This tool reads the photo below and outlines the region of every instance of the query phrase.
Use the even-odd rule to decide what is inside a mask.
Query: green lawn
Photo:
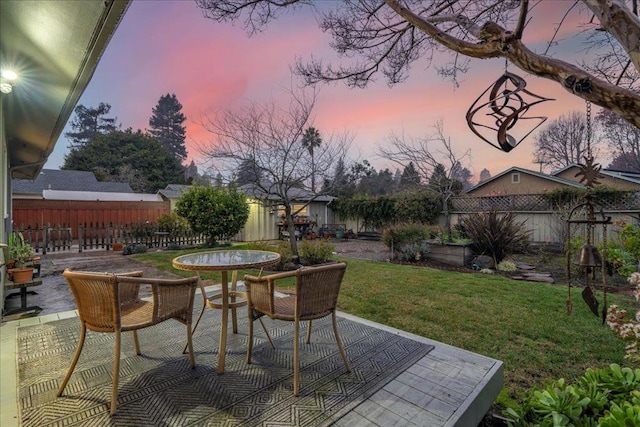
[[[563,377],[569,380],[579,376],[589,367],[604,367],[614,362],[624,365],[624,345],[588,308],[581,298],[579,289],[572,289],[573,313],[569,316],[566,311],[567,287],[563,286],[517,281],[494,275],[451,272],[428,268],[351,259],[345,259],[348,265],[339,300],[339,306],[342,311],[503,361],[505,366],[505,388],[498,399],[499,405],[514,406],[518,395],[529,387],[542,385],[545,381]],[[172,270],[171,259],[188,251],[135,254],[136,259],[185,276],[190,272]],[[632,298],[609,294],[609,304],[616,303],[628,309],[639,308]],[[216,279],[219,275],[211,274],[203,277]],[[602,303],[602,296],[598,291],[597,297]]]

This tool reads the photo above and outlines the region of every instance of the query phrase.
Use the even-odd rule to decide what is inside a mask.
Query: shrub
[[[511,272],[513,272],[517,270],[517,268],[515,262],[508,260],[503,260],[496,267],[498,271]]]
[[[190,227],[189,222],[185,217],[180,216],[174,211],[168,214],[164,214],[158,217],[157,222],[160,230],[163,231],[168,232],[170,240],[172,240],[178,236],[182,235],[189,231]]]
[[[147,252],[148,248],[145,244],[128,244],[123,247],[123,255],[128,255]]]
[[[434,227],[416,223],[406,223],[386,227],[383,231],[382,236],[382,241],[389,249],[400,250],[402,247],[412,243],[418,243],[430,239],[433,228]]]
[[[198,233],[206,234],[208,238],[207,244],[211,247],[216,246],[216,241],[227,239],[238,233],[244,227],[249,215],[249,210],[245,194],[237,191],[233,188],[208,187],[192,186],[189,191],[183,194],[176,204],[176,213],[188,220],[192,230]]]
[[[486,213],[474,213],[464,218],[464,228],[468,237],[472,240],[472,247],[478,253],[492,256],[497,266],[507,255],[518,252],[526,251],[529,244],[529,237],[530,233],[524,226],[524,221],[520,222],[515,220],[515,214],[511,212],[499,215],[496,210],[492,210]]]
[[[279,263],[269,268],[278,271],[282,271],[289,270],[295,268],[292,263],[292,251],[289,242],[283,241],[279,241],[277,245],[272,244],[265,242],[254,242],[248,245],[248,249],[257,250],[276,252],[279,253],[281,257]]]
[[[394,258],[396,251],[399,255],[400,261],[417,261],[428,258],[429,246],[426,241],[430,239],[435,230],[434,226],[415,223],[407,223],[405,224],[400,224],[387,227],[383,230],[382,239],[383,243],[390,249],[394,250]]]
[[[507,414],[514,419],[516,426],[567,426],[571,425],[582,426],[632,426],[640,425],[640,369],[622,368],[616,364],[611,364],[609,368],[595,370],[590,369],[573,384],[566,383],[564,379],[560,379],[541,390],[534,388],[527,393],[520,412],[511,408],[507,409]]]
[[[304,259],[307,265],[314,265],[323,263],[329,261],[335,249],[334,245],[324,240],[320,239],[318,240],[304,240],[300,242],[299,251],[301,258]]]
[[[398,250],[399,254],[400,254],[399,259],[402,261],[419,261],[427,259],[430,251],[430,246],[425,240],[420,242],[415,242],[404,245],[401,249]]]

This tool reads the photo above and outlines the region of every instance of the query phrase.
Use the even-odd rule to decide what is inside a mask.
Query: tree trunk
[[[287,230],[289,234],[289,240],[291,247],[292,252],[292,256],[294,264],[299,264],[299,257],[296,238],[295,234],[295,230],[294,219],[292,213],[292,208],[290,204],[286,202],[285,207],[285,217],[287,221]]]

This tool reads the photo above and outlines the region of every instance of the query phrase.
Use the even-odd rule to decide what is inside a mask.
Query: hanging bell
[[[588,244],[583,244],[581,249],[577,263],[580,267],[602,267],[602,259],[600,255],[599,250],[594,245]]]

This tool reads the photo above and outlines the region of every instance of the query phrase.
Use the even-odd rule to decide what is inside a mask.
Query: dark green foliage
[[[484,213],[473,213],[463,219],[463,226],[467,237],[473,241],[472,246],[476,253],[488,255],[492,256],[496,265],[508,255],[514,253],[525,251],[528,248],[530,232],[524,227],[525,221],[519,222],[515,220],[515,214],[512,212],[501,214],[494,210]]]
[[[438,195],[431,191],[426,190],[418,192],[379,196],[375,197],[361,196],[339,199],[332,203],[333,210],[343,217],[363,220],[366,227],[380,227],[399,222],[434,223],[441,211],[441,201]]]
[[[186,118],[181,111],[182,107],[175,94],[167,94],[161,96],[156,106],[152,111],[152,115],[149,120],[149,134],[156,139],[170,152],[178,159],[183,162],[186,159],[187,155],[185,144],[186,127],[182,125]]]
[[[411,162],[406,166],[405,166],[400,178],[400,190],[413,190],[417,189],[420,185],[420,176],[413,162]]]
[[[334,245],[324,240],[321,239],[317,240],[303,240],[299,246],[299,254],[305,265],[315,265],[324,263],[331,260],[331,257],[335,249]]]
[[[249,209],[245,194],[238,192],[233,188],[229,189],[217,187],[210,187],[194,186],[177,201],[175,211],[179,215],[187,219],[193,231],[209,236],[208,246],[214,247],[217,241],[231,238],[243,228],[249,216]]]
[[[98,107],[94,108],[85,106],[80,104],[74,110],[75,115],[70,124],[72,131],[64,133],[71,141],[68,148],[78,148],[83,146],[92,141],[98,134],[106,134],[116,130],[116,118],[105,117],[111,109],[111,105],[104,103],[100,103]]]
[[[395,196],[396,204],[396,216],[395,220],[399,222],[413,222],[427,224],[431,224],[436,222],[442,210],[442,206],[440,197],[432,191],[424,190],[419,192],[407,193],[403,193]]]
[[[596,370],[590,369],[572,385],[561,378],[543,389],[532,388],[527,394],[520,411],[509,408],[506,413],[513,419],[516,426],[608,426],[640,426],[640,369],[624,368],[612,363],[609,368]]]
[[[172,183],[182,183],[184,179],[184,169],[180,162],[161,146],[158,141],[138,131],[134,132],[129,129],[125,131],[114,131],[105,135],[99,135],[91,142],[81,147],[72,150],[65,158],[65,163],[61,169],[91,171],[95,173],[98,179],[129,183],[136,192],[152,193]]]
[[[168,238],[173,239],[178,236],[183,235],[190,230],[189,223],[187,219],[180,216],[174,211],[168,214],[161,215],[157,220],[158,225],[161,231],[170,233]]]
[[[400,250],[405,246],[409,244],[422,242],[431,239],[434,232],[434,226],[415,223],[406,223],[389,226],[384,229],[382,235],[382,241],[389,249]]]
[[[377,228],[394,222],[396,215],[395,201],[392,197],[386,196],[371,197],[361,196],[357,196],[350,199],[338,199],[332,203],[333,210],[341,216],[354,219],[359,218],[365,222],[365,227],[372,227]]]
[[[542,195],[545,199],[549,201],[553,207],[561,207],[565,206],[572,207],[576,205],[584,195],[586,190],[579,188],[568,187],[553,190]],[[624,204],[624,200],[628,200],[634,198],[636,192],[632,191],[627,191],[605,186],[599,185],[591,190],[594,196],[595,201],[601,200],[605,200],[611,205]]]
[[[123,255],[129,255],[134,254],[143,253],[147,252],[148,248],[145,244],[128,244],[123,247]]]
[[[258,183],[261,181],[263,173],[260,169],[254,158],[247,158],[241,162],[236,173],[235,180],[235,185],[240,186],[247,184],[253,184]]]

